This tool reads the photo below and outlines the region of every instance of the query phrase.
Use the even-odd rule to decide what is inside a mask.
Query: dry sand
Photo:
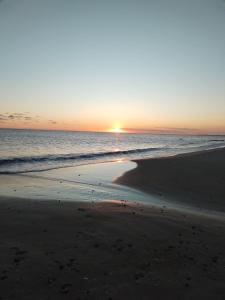
[[[123,202],[79,203],[52,201],[39,201],[1,197],[0,202],[0,299],[34,300],[81,299],[139,299],[166,299],[171,300],[184,299],[225,300],[225,295],[225,221],[214,218],[176,211],[165,208],[159,208]],[[210,192],[212,187],[219,187],[212,197],[221,205],[224,198],[223,189],[218,180],[223,178],[224,150],[212,152],[168,159],[139,161],[137,169],[126,174],[122,181],[130,185],[145,189],[180,195],[186,193],[182,189],[182,182],[186,189],[191,188],[199,202],[202,203],[206,191]],[[201,176],[200,185],[196,185],[195,171]],[[181,171],[189,177],[189,181],[181,179]],[[205,165],[203,161],[210,162],[211,167]],[[180,182],[172,183],[172,177]],[[212,175],[206,174],[206,170],[210,170]],[[206,180],[202,194],[204,178]]]

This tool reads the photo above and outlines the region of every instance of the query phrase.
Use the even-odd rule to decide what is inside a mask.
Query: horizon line
[[[50,131],[69,132],[82,132],[101,133],[107,133],[119,135],[122,134],[142,134],[161,135],[176,135],[203,136],[225,136],[225,133],[200,133],[202,132],[191,133],[185,132],[187,133],[181,132],[169,132],[165,130],[164,132],[161,130],[154,129],[150,130],[150,128],[148,131],[146,130],[142,132],[141,130],[133,131],[127,131],[126,132],[126,128],[120,128],[125,131],[117,132],[113,132],[109,130],[84,130],[64,129],[56,129],[36,128],[25,128],[5,127],[0,127],[0,130],[16,130],[45,131]],[[176,130],[175,127],[174,130]]]

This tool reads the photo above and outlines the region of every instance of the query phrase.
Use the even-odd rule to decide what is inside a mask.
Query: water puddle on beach
[[[136,167],[136,163],[129,161],[117,161],[115,162],[111,162],[85,165],[58,169],[41,172],[32,172],[24,174],[8,175],[0,175],[0,180],[1,196],[2,196],[37,199],[80,201],[103,201],[111,199],[116,200],[121,200],[142,202],[146,203],[159,204],[157,199],[153,196],[148,195],[134,189],[112,183],[114,180],[125,172]]]
[[[136,163],[129,161],[118,161],[114,162],[109,162],[92,164],[63,168],[40,172],[35,172],[7,175],[0,175],[0,197],[4,197],[23,198],[40,200],[73,201],[84,201],[88,202],[107,201],[118,203],[125,201],[131,203],[142,203],[160,207],[164,209],[173,209],[181,211],[224,219],[224,213],[210,211],[196,207],[192,207],[184,203],[172,200],[162,196],[152,195],[124,186],[112,183],[113,181],[124,173],[136,167]]]

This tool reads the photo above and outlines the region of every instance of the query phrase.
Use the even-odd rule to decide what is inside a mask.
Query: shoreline
[[[67,181],[61,182],[63,171],[52,172],[53,180],[49,180],[50,172],[46,174],[46,178],[32,178],[28,176],[18,179],[18,186],[26,189],[26,199],[19,197],[19,189],[15,190],[14,197],[0,196],[0,299],[15,300],[63,299],[106,300],[146,300],[152,298],[161,300],[190,299],[209,300],[213,299],[224,300],[225,288],[225,258],[224,254],[225,244],[225,218],[212,218],[204,214],[170,208],[165,205],[155,205],[151,201],[152,187],[146,191],[149,201],[147,205],[137,199],[138,194],[131,190],[126,195],[131,201],[123,200],[121,197],[123,189],[117,185],[115,191],[101,195],[103,191],[112,191],[103,185],[96,185],[95,190],[86,189],[88,201],[80,201],[80,192],[84,193],[84,189],[77,183],[69,183],[70,178],[87,180],[98,173],[105,179],[105,171],[110,171],[107,181],[118,169],[118,165],[106,164],[101,166],[83,167],[75,173],[72,169],[66,171]],[[172,162],[172,167],[166,169],[182,178],[178,171],[192,170],[195,165],[204,183],[204,169],[199,168],[199,162],[206,164],[213,161],[212,174],[214,182],[218,183],[214,172],[223,169],[223,160],[225,163],[225,149],[215,151],[187,154],[164,158],[138,160],[138,167],[129,171],[119,178],[125,179],[135,188],[141,188],[134,185],[139,179],[143,190],[143,177],[158,174],[157,180],[165,179],[162,174],[171,176],[171,173],[162,173],[165,162]],[[175,191],[165,184],[166,191],[154,190],[155,193],[164,193],[161,197],[170,200],[169,191],[172,199]],[[210,208],[209,202],[205,203],[203,195],[197,193],[194,199],[201,207]],[[29,187],[33,196],[35,187],[37,192],[43,192],[43,199],[34,199],[28,194]],[[178,189],[178,200],[191,202],[188,195]],[[214,204],[217,210],[225,204],[219,196]],[[69,193],[74,201],[66,201],[65,193]],[[8,184],[8,179],[4,179],[2,185]],[[51,200],[47,195],[56,195]],[[12,182],[11,190],[14,191],[15,187]],[[192,180],[196,181],[196,177],[192,176]],[[201,192],[202,186],[197,185]],[[46,187],[46,193],[42,190]]]
[[[210,210],[216,210],[221,212],[225,212],[225,148],[219,148],[202,151],[180,154],[168,157],[133,160],[137,165],[135,169],[128,171],[114,181],[116,184],[123,185],[134,188],[152,195],[157,195],[182,204],[188,204],[194,207]]]
[[[87,201],[92,200],[97,201],[106,199],[123,200],[136,202],[137,201],[147,205],[165,206],[182,211],[186,211],[190,213],[195,213],[218,216],[225,213],[223,198],[225,194],[225,189],[221,183],[216,182],[219,187],[219,197],[217,198],[210,194],[213,189],[207,185],[204,189],[205,174],[199,167],[197,171],[197,179],[191,172],[191,177],[185,187],[182,186],[182,178],[190,176],[186,171],[198,164],[199,159],[192,161],[193,158],[210,155],[218,160],[216,169],[222,171],[225,153],[225,148],[212,149],[192,152],[161,157],[99,163],[90,164],[67,168],[63,168],[40,172],[0,175],[0,188],[2,191],[1,195],[7,197],[26,198],[39,200],[44,199],[49,199],[67,201]],[[211,166],[207,167],[208,159],[203,161],[205,170],[210,172]],[[217,180],[217,176],[211,176],[210,180],[211,187]],[[222,172],[221,180],[225,182],[225,174]],[[175,177],[175,185],[170,179]],[[172,168],[167,167],[169,161],[172,166]],[[221,158],[217,158],[222,152],[222,165]],[[188,169],[185,160],[189,160],[188,165]],[[214,194],[218,193],[217,189],[214,189]]]

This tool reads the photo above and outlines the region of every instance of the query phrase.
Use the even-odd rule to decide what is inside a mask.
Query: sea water
[[[44,200],[89,201],[124,201],[144,203],[156,206],[201,212],[206,211],[201,207],[188,207],[187,203],[175,202],[161,196],[146,194],[138,190],[114,184],[114,180],[125,172],[136,167],[136,163],[130,160],[142,158],[163,157],[178,154],[203,150],[225,147],[225,136],[192,136],[137,134],[117,133],[74,132],[0,129],[0,197],[21,198]]]
[[[123,160],[131,160],[141,158],[160,157],[189,152],[217,148],[225,146],[225,136],[208,136],[166,135],[119,133],[81,132],[57,131],[31,130],[5,129],[0,129],[0,174],[35,172],[81,165],[86,165],[101,162],[105,162]]]

